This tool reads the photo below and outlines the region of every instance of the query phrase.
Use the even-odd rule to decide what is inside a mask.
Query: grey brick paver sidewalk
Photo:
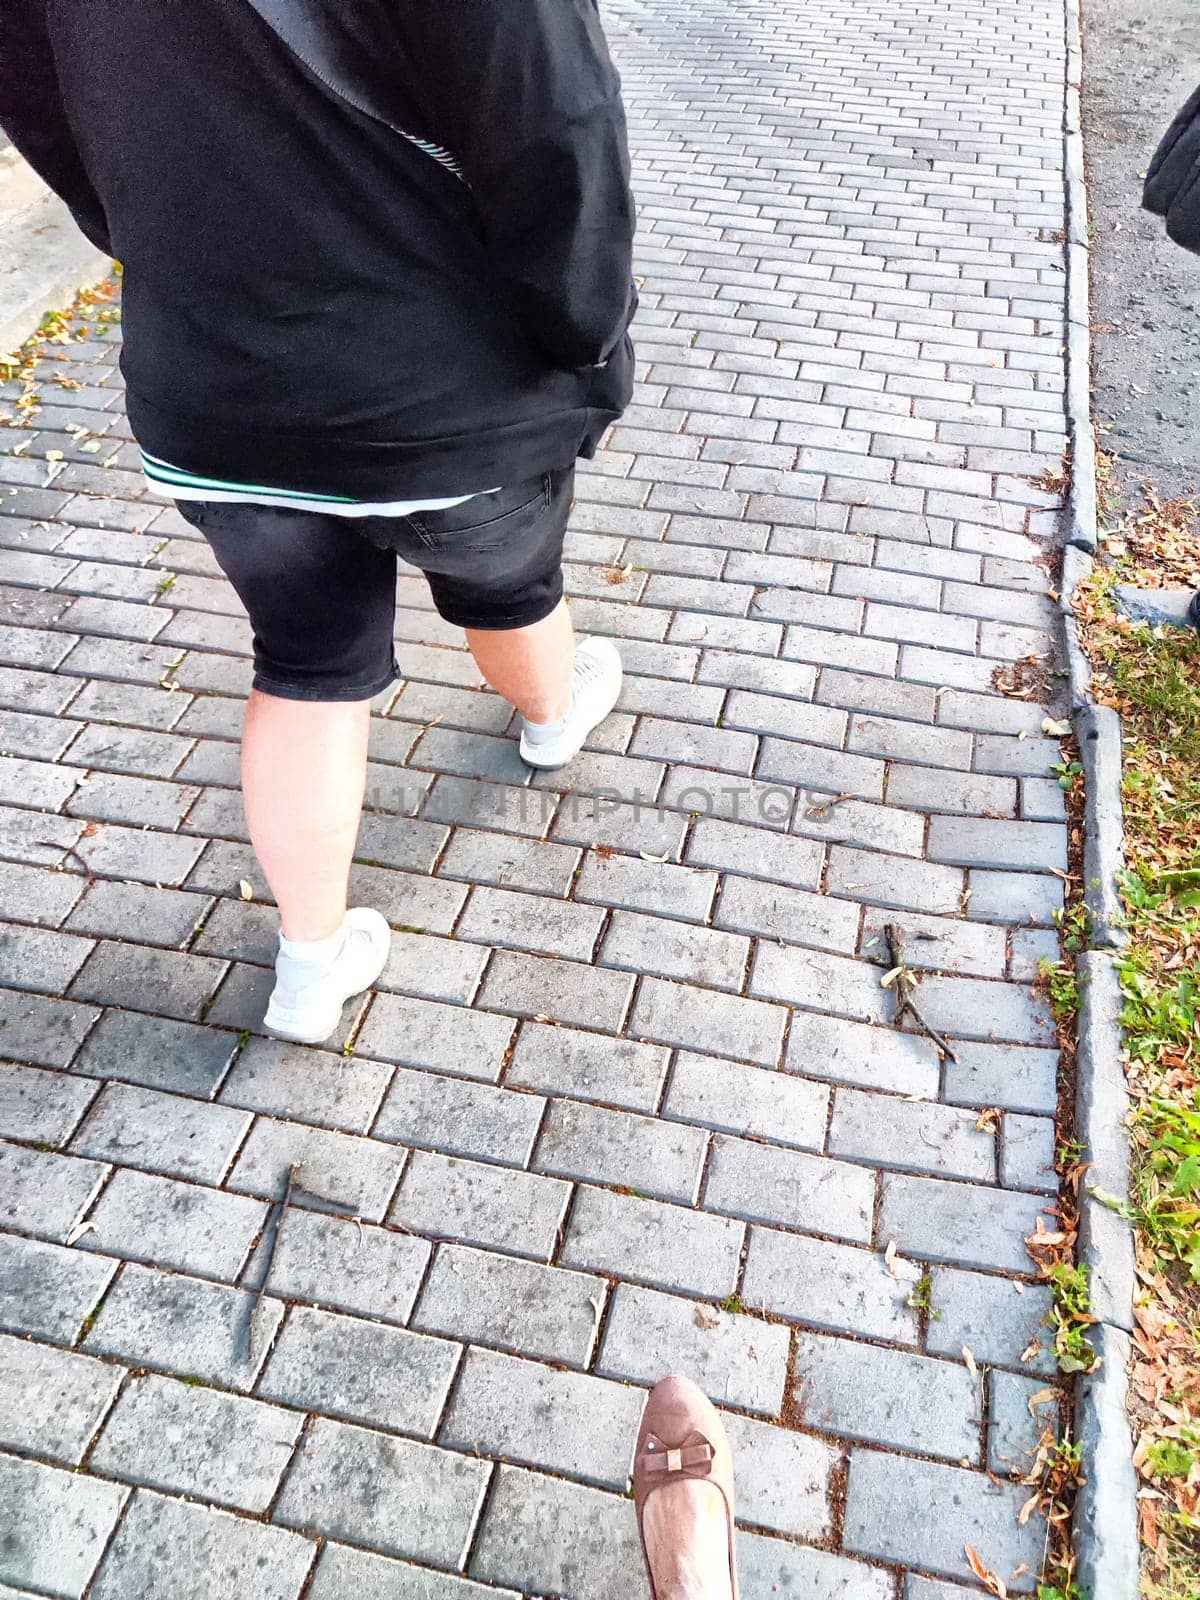
[[[260,1038],[273,925],[239,812],[235,743],[249,673],[247,625],[193,530],[145,491],[122,414],[116,338],[100,331],[43,363],[43,410],[0,469],[0,1540],[0,1591],[93,1600],[320,1600],[354,1590],[373,1600],[623,1599],[642,1592],[624,1484],[642,1385],[682,1365],[727,1407],[738,1452],[746,1600],[949,1600],[969,1578],[966,1544],[1021,1593],[1032,1588],[1045,1534],[1013,1481],[1037,1432],[1027,1402],[1054,1368],[1024,1245],[1053,1189],[1054,1029],[1032,984],[1061,900],[1066,834],[1042,707],[994,688],[997,666],[1054,649],[1047,559],[1056,501],[1035,479],[1063,456],[1062,19],[1057,0],[611,0],[606,13],[629,91],[641,210],[640,391],[602,456],[581,474],[568,571],[581,625],[622,637],[629,675],[622,705],[566,778],[532,781],[457,636],[434,617],[419,577],[403,577],[397,636],[406,683],[380,705],[356,893],[404,927],[383,983],[324,1052]],[[894,1022],[879,933],[899,924],[929,1019],[955,1041],[955,1062]],[[289,1163],[329,1208],[289,1213],[252,1338],[246,1322]]]

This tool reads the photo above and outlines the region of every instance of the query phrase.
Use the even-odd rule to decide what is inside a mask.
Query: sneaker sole
[[[305,1029],[277,1015],[273,1017],[269,1007],[264,1020],[264,1028],[272,1036],[289,1042],[312,1044],[324,1043],[336,1033],[346,1001],[342,1001],[332,1021],[327,1027],[323,1022],[319,1025]]]

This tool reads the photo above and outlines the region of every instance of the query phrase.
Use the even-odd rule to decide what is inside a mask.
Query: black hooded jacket
[[[1179,111],[1160,144],[1148,169],[1143,198],[1143,207],[1165,219],[1168,237],[1185,248],[1200,254],[1200,92],[1199,88]]]
[[[3,0],[0,4],[0,126],[70,206],[85,233],[124,264],[124,368],[132,427],[145,451],[202,476],[374,500],[470,493],[537,475],[589,454],[630,398],[633,210],[623,100],[593,0],[305,0],[333,31],[345,76],[360,70],[387,90],[390,118],[406,138],[334,93],[243,0]]]

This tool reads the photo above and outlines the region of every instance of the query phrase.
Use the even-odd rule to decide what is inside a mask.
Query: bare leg
[[[248,700],[242,744],[242,775],[245,810],[253,847],[280,909],[283,934],[290,940],[315,941],[330,937],[341,926],[347,910],[347,881],[358,832],[366,775],[370,701],[319,702],[284,699],[253,690]]]
[[[550,723],[566,714],[570,701],[575,649],[575,635],[565,599],[548,617],[528,627],[502,630],[467,629],[466,637],[476,663],[489,685],[516,707],[530,723]]]
[[[713,1485],[694,1480],[667,1484],[647,1499],[642,1519],[648,1559],[660,1600],[731,1600],[726,1513],[722,1495]]]

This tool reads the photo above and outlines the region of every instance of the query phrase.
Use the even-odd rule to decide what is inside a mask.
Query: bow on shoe
[[[641,1462],[647,1474],[705,1476],[710,1472],[715,1455],[714,1446],[701,1434],[694,1430],[678,1446],[669,1447],[654,1434],[648,1434]]]

